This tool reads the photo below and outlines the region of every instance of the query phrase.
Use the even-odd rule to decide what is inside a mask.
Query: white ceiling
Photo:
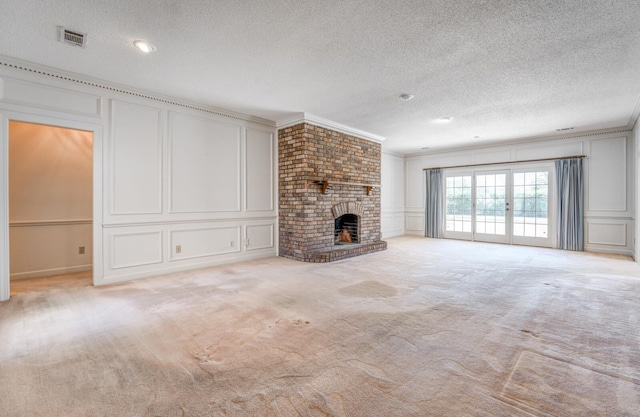
[[[424,146],[436,149],[555,134],[557,129],[575,127],[572,132],[615,127],[628,127],[638,113],[640,92],[640,3],[636,0],[478,0],[470,1],[428,0],[417,1],[357,0],[3,0],[0,4],[0,54],[205,105],[217,107],[278,121],[302,111],[387,138],[382,147],[400,153],[419,152]],[[83,49],[58,42],[57,25],[88,33],[88,46]],[[155,44],[159,51],[145,56],[131,46],[134,39],[145,39]],[[440,117],[454,117],[450,124],[432,123]],[[410,102],[398,99],[403,92],[416,95]]]

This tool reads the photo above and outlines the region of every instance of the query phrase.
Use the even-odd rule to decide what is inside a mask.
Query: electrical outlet
[[[85,254],[85,246],[80,246],[78,250],[78,254],[83,255],[81,254]]]
[[[179,254],[181,253],[181,245],[177,245],[176,248],[176,253]]]

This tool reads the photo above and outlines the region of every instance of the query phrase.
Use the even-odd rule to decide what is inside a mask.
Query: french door
[[[445,224],[444,237],[500,243],[516,244],[553,247],[551,228],[554,226],[549,213],[553,202],[549,200],[551,183],[550,178],[553,172],[551,166],[502,170],[480,171],[445,174]]]
[[[475,173],[475,190],[474,197],[475,231],[474,240],[501,243],[510,243],[510,234],[512,227],[512,217],[508,215],[510,210],[510,181],[509,171],[501,171],[481,172]]]

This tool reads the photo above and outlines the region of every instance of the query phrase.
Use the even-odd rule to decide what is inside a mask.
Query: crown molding
[[[453,152],[488,149],[507,146],[528,144],[533,143],[571,139],[580,139],[595,136],[600,136],[618,134],[629,134],[632,130],[624,126],[616,128],[610,128],[577,132],[570,134],[546,135],[528,137],[512,140],[504,140],[490,141],[471,146],[460,146],[440,148],[422,152],[408,153],[404,154],[405,157],[434,156],[434,155]]]
[[[636,127],[640,118],[640,95],[639,95],[635,106],[631,116],[630,117],[627,127],[631,130],[634,130]]]
[[[276,121],[276,128],[281,129],[303,123],[307,123],[324,128],[379,143],[382,143],[385,139],[384,137],[335,122],[307,113],[297,113],[291,116]]]
[[[0,68],[6,68],[14,71],[32,74],[32,76],[41,76],[104,90],[163,103],[229,118],[251,122],[268,126],[272,128],[276,126],[274,121],[254,116],[176,98],[112,82],[94,78],[30,62],[17,59],[0,54]],[[0,99],[2,92],[2,85],[0,82]]]

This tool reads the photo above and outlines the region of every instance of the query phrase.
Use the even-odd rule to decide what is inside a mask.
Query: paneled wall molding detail
[[[200,228],[183,228],[170,231],[171,253],[169,260],[173,262],[189,259],[210,257],[218,255],[240,252],[241,225],[235,225],[233,226],[210,227]],[[180,254],[175,249],[178,244],[181,247]]]
[[[169,168],[170,172],[169,189],[169,213],[175,214],[188,213],[201,213],[238,212],[242,211],[241,198],[241,171],[243,164],[243,128],[239,125],[175,112],[171,112],[169,118]]]
[[[627,137],[614,137],[605,139],[597,139],[589,142],[590,155],[588,172],[589,196],[586,206],[587,212],[615,212],[626,213],[628,209],[627,205]]]
[[[228,118],[247,121],[265,125],[275,127],[274,122],[269,120],[212,107],[204,106],[193,103],[159,95],[125,86],[105,82],[101,80],[97,80],[87,77],[82,77],[59,70],[18,60],[17,59],[0,56],[0,65],[12,69],[69,82],[81,85],[100,89],[162,103],[198,111]]]
[[[110,215],[150,215],[162,213],[163,138],[162,131],[163,112],[159,108],[117,100],[111,100],[110,113],[111,140],[109,141],[110,175]]]
[[[93,224],[92,219],[61,219],[59,220],[39,220],[19,221],[15,221],[9,222],[9,227],[27,227],[50,226],[60,226],[83,225],[89,225]]]
[[[30,236],[36,233],[52,233],[65,226],[76,234],[91,231],[93,244],[82,242],[74,246],[86,246],[86,256],[76,265],[83,265],[93,256],[94,285],[102,285],[171,272],[277,255],[277,144],[275,122],[167,97],[14,60],[0,56],[0,121],[6,123],[6,116],[21,122],[93,132],[93,220],[82,214],[40,216],[26,214],[9,225],[9,218],[0,227],[0,301],[9,298],[9,228],[17,236]],[[206,232],[208,239],[203,239],[194,231],[178,236],[186,238],[180,257],[172,256],[171,238],[176,230],[226,227],[233,227],[233,234]],[[0,132],[0,175],[8,179],[7,128]],[[8,191],[0,180],[0,206],[8,207]],[[8,216],[9,209],[1,209],[0,218]],[[36,219],[51,218],[44,223]],[[18,265],[12,258],[11,266]]]
[[[349,135],[379,143],[382,143],[385,139],[384,137],[335,122],[307,113],[298,113],[286,118],[282,119],[276,122],[276,126],[279,130],[302,123],[308,123],[313,125]]]
[[[152,221],[144,222],[110,223],[105,223],[101,226],[106,229],[115,228],[129,227],[152,226],[175,225],[200,224],[203,223],[223,223],[235,222],[266,221],[275,221],[278,216],[266,216],[264,217],[244,217],[240,218],[236,217],[232,218],[217,218],[205,219],[183,220]]]
[[[271,223],[269,224],[263,224],[247,225],[245,226],[246,246],[246,251],[252,251],[266,249],[270,249],[275,247],[275,223]]]
[[[627,232],[627,223],[619,223],[603,221],[587,221],[586,243],[593,245],[601,245],[625,247],[628,245]]]
[[[110,245],[109,243],[111,267],[112,270],[125,268],[129,268],[162,263],[163,261],[162,251],[163,231],[153,231],[149,232],[116,233],[110,236]]]
[[[89,94],[35,83],[21,80],[9,77],[4,77],[3,82],[3,90],[0,100],[6,103],[11,103],[21,105],[36,105],[37,107],[58,112],[63,111],[72,114],[83,116],[88,116],[94,118],[101,118],[103,112],[102,97],[96,94]]]

